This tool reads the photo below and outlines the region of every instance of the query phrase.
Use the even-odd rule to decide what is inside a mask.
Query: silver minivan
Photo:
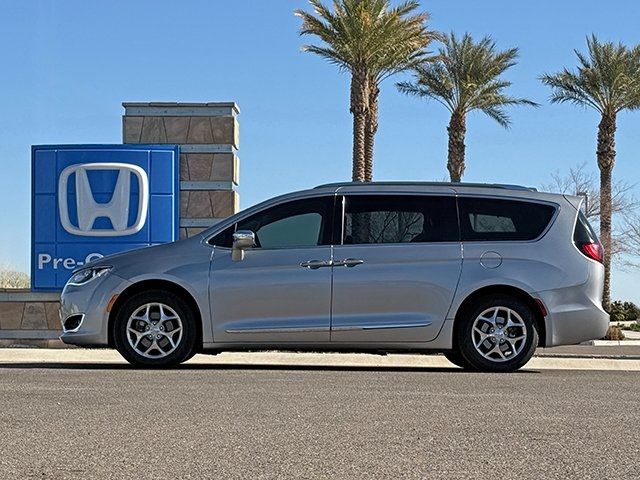
[[[507,185],[375,182],[331,184],[274,198],[223,220],[200,235],[172,243],[105,257],[74,272],[61,297],[62,341],[74,345],[115,347],[132,365],[156,367],[176,365],[199,353],[215,353],[227,350],[285,350],[397,352],[441,352],[455,364],[466,369],[489,371],[514,371],[527,363],[538,346],[550,347],[603,337],[610,319],[601,306],[604,273],[602,247],[581,210],[581,197],[544,193],[527,188]]]

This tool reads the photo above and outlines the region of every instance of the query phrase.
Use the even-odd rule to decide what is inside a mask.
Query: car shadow
[[[53,362],[0,362],[0,369],[36,369],[59,370],[84,370],[156,372],[195,371],[253,371],[257,370],[268,371],[317,371],[340,372],[397,372],[420,373],[444,373],[474,375],[487,374],[483,372],[466,371],[454,366],[449,367],[393,366],[341,365],[293,365],[271,364],[258,364],[188,363],[170,368],[142,368],[122,363]],[[522,369],[511,374],[527,374],[542,373],[538,370]]]

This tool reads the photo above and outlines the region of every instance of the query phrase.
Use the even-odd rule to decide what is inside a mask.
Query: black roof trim
[[[519,185],[503,184],[475,183],[453,182],[431,182],[409,181],[377,181],[375,182],[338,182],[319,185],[313,188],[320,189],[318,188],[359,186],[369,186],[373,185],[384,186],[433,186],[456,187],[490,188],[500,189],[515,190],[537,191],[537,189],[533,187],[528,187]]]

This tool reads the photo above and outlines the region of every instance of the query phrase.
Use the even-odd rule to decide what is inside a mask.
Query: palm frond
[[[526,99],[507,96],[504,92],[512,83],[501,78],[502,74],[517,63],[518,52],[517,47],[500,51],[491,37],[486,36],[475,42],[468,32],[459,37],[453,32],[443,37],[443,45],[435,56],[425,56],[420,64],[414,68],[414,81],[398,84],[398,88],[404,93],[438,100],[451,111],[469,112],[478,108],[502,125],[508,126],[509,120],[502,108],[508,106],[521,105],[538,106],[535,102]]]
[[[352,69],[356,67],[366,70],[371,81],[377,84],[384,79],[401,71],[410,69],[426,59],[427,54],[425,47],[439,35],[426,29],[429,14],[417,11],[420,3],[416,0],[407,0],[398,5],[392,7],[389,0],[334,0],[331,10],[319,0],[310,0],[313,13],[298,10],[294,13],[302,19],[300,34],[315,36],[321,41],[322,45],[306,45],[303,50],[320,55],[343,69]]]
[[[494,120],[504,128],[509,128],[511,121],[509,116],[505,113],[503,109],[496,106],[488,107],[480,109],[484,114],[488,116]]]
[[[570,103],[593,108],[600,112],[613,114],[625,109],[635,110],[640,108],[640,45],[629,48],[622,43],[602,42],[594,35],[587,38],[587,53],[575,51],[578,61],[578,67],[576,71],[565,69],[555,74],[545,74],[540,77],[541,81],[552,88],[551,99],[553,103]]]

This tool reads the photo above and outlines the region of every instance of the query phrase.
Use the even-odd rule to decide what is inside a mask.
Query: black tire
[[[502,294],[496,294],[482,297],[463,312],[455,333],[456,344],[462,356],[474,370],[489,372],[511,372],[520,368],[528,362],[533,355],[538,344],[538,333],[534,314],[531,308],[523,301],[513,296]],[[491,354],[494,359],[487,358],[477,350],[474,344],[473,329],[474,322],[483,312],[496,307],[510,309],[519,316],[526,329],[526,335],[521,344],[516,342],[516,350],[520,350],[512,358],[508,357],[509,352],[513,353],[509,339],[505,340],[506,354],[507,359],[501,359],[500,353]],[[488,339],[480,346],[485,350],[489,350],[498,343],[497,336],[495,340]],[[514,326],[505,333],[515,336],[523,333],[522,329]]]
[[[198,353],[196,349],[194,348],[191,353],[189,353],[185,359],[180,363],[182,363],[186,362],[192,358]]]
[[[125,301],[117,313],[114,326],[114,341],[117,351],[133,366],[155,368],[175,366],[191,358],[195,352],[197,335],[196,318],[188,304],[179,296],[172,292],[161,290],[151,290],[134,294]],[[129,318],[145,304],[160,303],[169,307],[178,315],[182,324],[183,332],[174,349],[168,355],[157,358],[149,358],[142,355],[129,344],[127,326]]]
[[[471,364],[464,358],[458,350],[452,350],[443,352],[446,359],[455,365],[465,370],[475,370]]]

